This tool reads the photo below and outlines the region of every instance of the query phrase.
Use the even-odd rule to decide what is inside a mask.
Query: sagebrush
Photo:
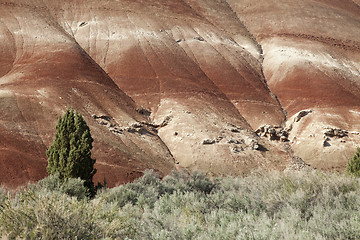
[[[211,180],[201,173],[174,172],[162,180],[152,171],[147,171],[145,175],[132,183],[100,191],[94,199],[85,198],[78,181],[69,182],[68,186],[63,188],[56,187],[51,179],[43,181],[12,194],[2,189],[0,193],[0,228],[2,236],[7,238],[38,239],[360,239],[360,186],[357,178],[336,174],[316,171],[292,173],[255,173],[243,178],[224,177]],[[72,186],[78,190],[74,191],[65,190]]]

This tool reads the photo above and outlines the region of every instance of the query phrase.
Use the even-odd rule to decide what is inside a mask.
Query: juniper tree
[[[346,172],[356,177],[360,177],[360,149],[358,146],[357,151],[354,156],[350,159],[347,165]]]
[[[69,178],[79,178],[85,181],[84,185],[89,189],[91,194],[94,194],[94,190],[93,177],[96,172],[94,165],[96,160],[91,158],[91,153],[93,138],[91,137],[90,130],[81,114],[76,111],[68,109],[63,117],[59,117],[56,127],[56,132],[54,141],[47,151],[48,163],[47,170],[50,175],[54,174],[58,174],[60,179],[63,181]]]

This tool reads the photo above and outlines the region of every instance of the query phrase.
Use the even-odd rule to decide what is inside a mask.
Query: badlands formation
[[[45,151],[53,141],[57,119],[69,106],[82,113],[90,128],[94,139],[93,157],[97,159],[95,181],[102,181],[105,176],[110,185],[131,181],[150,168],[164,175],[177,168],[203,171],[211,175],[242,175],[259,168],[269,170],[294,170],[309,166],[323,170],[344,171],[347,161],[353,154],[360,141],[360,0],[354,0],[162,0],[72,0],[62,1],[40,0],[0,0],[0,183],[10,186],[17,186],[46,177],[47,161]]]

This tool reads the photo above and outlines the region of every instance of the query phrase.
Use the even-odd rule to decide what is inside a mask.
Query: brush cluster
[[[360,239],[360,233],[360,187],[358,179],[341,175],[315,171],[291,173],[272,173],[256,172],[247,177],[224,177],[211,180],[201,173],[174,172],[161,180],[153,171],[147,171],[144,176],[131,183],[113,188],[100,190],[93,199],[88,199],[81,179],[70,179],[63,184],[58,184],[56,176],[51,176],[35,184],[16,192],[11,192],[1,189],[0,194],[0,236],[11,239],[19,238],[28,239]]]

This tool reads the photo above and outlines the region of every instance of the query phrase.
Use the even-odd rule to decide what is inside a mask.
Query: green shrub
[[[360,148],[358,147],[356,152],[352,158],[349,161],[346,169],[347,173],[356,177],[360,177]]]
[[[93,177],[97,170],[94,168],[95,160],[91,158],[91,153],[93,138],[91,137],[90,130],[85,121],[80,113],[68,109],[63,117],[59,117],[56,127],[56,131],[55,138],[52,145],[49,148],[46,153],[48,157],[48,163],[47,170],[50,175],[58,174],[60,180],[65,180],[69,178],[81,178],[84,182],[85,186],[89,189],[89,193],[93,196],[95,194],[95,190],[93,181]]]
[[[191,174],[187,182],[187,184],[193,192],[194,191],[199,191],[206,194],[209,194],[214,187],[215,186],[213,182],[211,182],[209,178],[206,177],[204,173],[197,172],[193,172],[195,173]]]

